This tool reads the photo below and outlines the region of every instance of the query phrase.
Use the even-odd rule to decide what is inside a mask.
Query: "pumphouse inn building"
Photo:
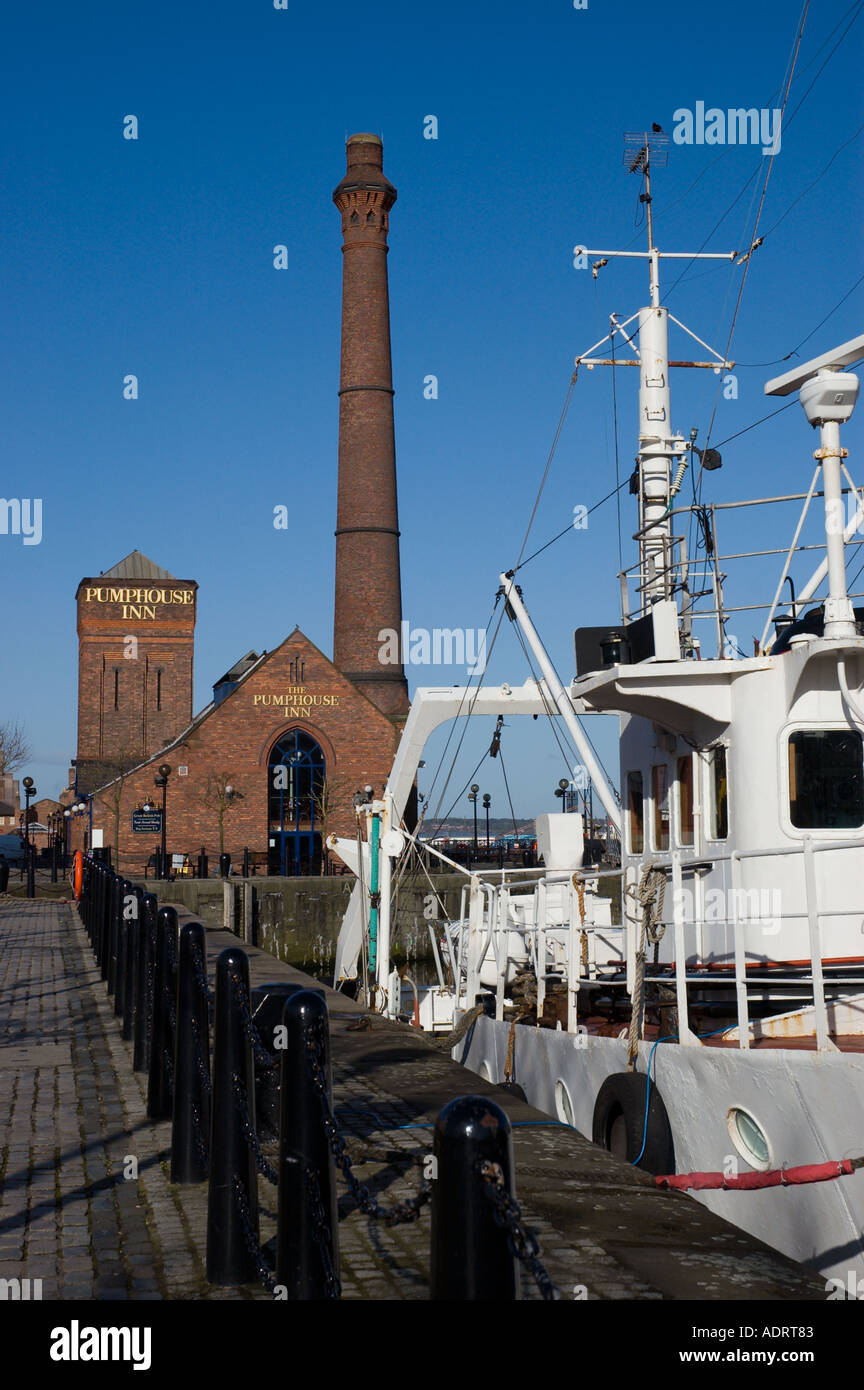
[[[368,786],[382,791],[409,706],[404,667],[379,660],[379,630],[401,630],[402,613],[387,271],[389,212],[398,195],[383,173],[382,142],[366,133],[347,141],[347,171],[332,196],[343,221],[343,279],[333,660],[326,657],[297,626],[273,652],[248,652],[215,682],[208,706],[193,716],[194,636],[198,586],[195,580],[178,578],[137,550],[96,576],[81,579],[76,594],[79,647],[78,746],[63,804],[87,809],[68,818],[71,848],[107,846],[124,873],[144,874],[161,844],[164,789],[166,852],[194,859],[203,847],[212,869],[224,849],[236,865],[247,847],[260,867],[272,874],[319,873],[328,834],[355,834],[354,794]]]

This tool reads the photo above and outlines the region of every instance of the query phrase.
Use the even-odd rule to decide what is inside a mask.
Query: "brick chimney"
[[[343,221],[343,277],[334,630],[334,662],[387,716],[403,716],[410,707],[403,664],[381,664],[379,631],[389,629],[401,636],[401,593],[387,265],[389,212],[398,194],[383,173],[383,146],[379,136],[357,133],[347,140],[347,173],[332,195]]]

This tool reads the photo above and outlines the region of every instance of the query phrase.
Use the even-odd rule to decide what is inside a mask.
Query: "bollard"
[[[121,880],[121,908],[117,931],[117,950],[114,986],[114,1016],[122,1018],[124,1013],[126,994],[126,979],[128,967],[130,914],[133,910],[134,886],[127,880]]]
[[[91,943],[97,965],[101,965],[105,927],[113,875],[103,871],[99,877],[99,885],[97,899],[97,909]]]
[[[109,995],[113,994],[116,969],[117,932],[119,919],[122,912],[122,881],[119,876],[115,876],[113,881],[106,932],[101,963],[101,976],[106,982]]]
[[[181,927],[179,939],[174,1089],[172,1121],[171,1182],[183,1184],[199,1183],[207,1179],[210,1120],[210,1070],[208,1001],[198,976],[206,973],[205,930],[200,922],[188,922]]]
[[[138,975],[140,956],[140,937],[143,926],[143,889],[133,884],[131,892],[131,915],[126,924],[127,929],[122,1038],[127,1041],[133,1040],[135,1033],[135,1024],[138,995]]]
[[[224,852],[219,855],[219,870],[220,876],[227,879],[230,875],[231,862],[231,858],[230,854]]]
[[[305,987],[296,982],[279,981],[260,985],[252,989],[250,1003],[253,1024],[264,1048],[275,1055],[276,1059],[272,1065],[266,1066],[256,1056],[254,1060],[256,1107],[256,1123],[259,1137],[266,1140],[279,1138],[281,1052],[275,1050],[275,1030],[282,1025],[283,1010],[286,999]],[[324,991],[319,988],[311,991],[324,999]]]
[[[133,1070],[141,1072],[150,1070],[153,984],[155,966],[158,901],[155,894],[145,892],[142,896],[143,914],[140,925],[138,948],[137,991],[135,1010],[135,1036],[133,1054]]]
[[[325,1299],[338,1290],[339,1260],[335,1166],[323,1122],[322,1101],[312,1076],[307,1038],[314,1038],[328,1112],[333,1112],[327,1007],[320,993],[301,989],[287,998],[284,1007],[285,1046],[282,1052],[276,1280],[285,1287],[287,1299],[300,1300]],[[315,1210],[323,1226],[319,1230]]]
[[[158,910],[151,1019],[151,1050],[148,1083],[147,1116],[155,1120],[170,1119],[172,1110],[171,1094],[173,1087],[173,1021],[176,993],[176,966],[177,914],[174,908],[166,906]]]
[[[197,877],[205,879],[208,877],[209,873],[208,857],[204,846],[202,846],[197,861]]]
[[[485,1160],[500,1166],[506,1193],[513,1194],[512,1134],[509,1121],[500,1106],[483,1096],[467,1096],[450,1101],[436,1118],[433,1148],[435,1178],[433,1184],[431,1222],[431,1299],[436,1300],[467,1301],[512,1301],[520,1298],[516,1256],[508,1249],[508,1231],[495,1223],[495,1207],[486,1190],[488,1184],[480,1174],[480,1166]]]
[[[9,865],[4,856],[0,864],[0,893],[6,893],[8,888],[9,874]]]
[[[250,853],[247,845],[243,851],[242,874],[243,878],[248,878],[249,874],[250,860]]]
[[[254,1091],[252,1049],[244,1027],[238,992],[248,1001],[248,959],[243,951],[229,947],[221,953],[217,962],[212,1083],[212,1107],[207,1232],[206,1277],[211,1284],[230,1286],[251,1282],[256,1279],[256,1262],[247,1245],[247,1233],[258,1239],[257,1174],[255,1160],[246,1139],[234,1080],[237,1076],[249,1124],[254,1128]],[[232,984],[232,976],[240,976],[240,987]],[[245,1203],[245,1220],[240,1203]]]

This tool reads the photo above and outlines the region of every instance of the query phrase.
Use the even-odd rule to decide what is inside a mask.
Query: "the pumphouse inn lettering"
[[[121,617],[125,619],[155,619],[157,606],[162,605],[188,605],[194,603],[194,590],[184,589],[152,587],[124,587],[93,586],[85,588],[84,601],[89,602],[116,604],[122,607]]]
[[[322,707],[339,708],[339,696],[334,694],[310,693],[305,686],[289,686],[282,694],[268,693],[256,694],[253,698],[254,707],[262,708],[283,707],[285,718],[311,719],[313,709]]]

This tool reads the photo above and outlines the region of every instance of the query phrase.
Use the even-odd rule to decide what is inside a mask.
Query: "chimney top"
[[[383,142],[379,136],[368,132],[354,134],[346,140],[346,174],[334,192],[334,199],[337,203],[342,194],[350,190],[382,189],[388,197],[388,207],[396,198],[396,190],[383,173]]]

